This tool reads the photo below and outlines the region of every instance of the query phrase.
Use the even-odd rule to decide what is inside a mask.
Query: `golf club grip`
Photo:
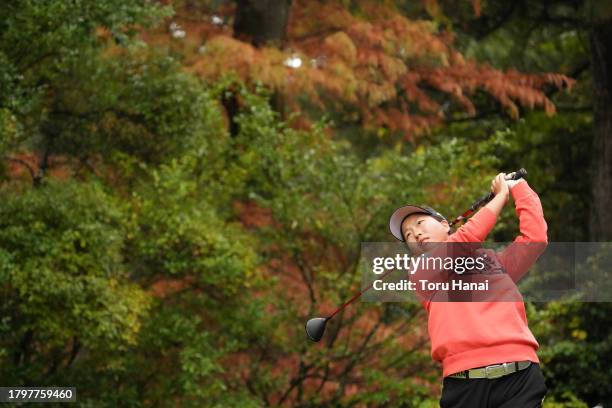
[[[523,178],[527,176],[527,172],[524,168],[520,168],[519,170],[513,173],[511,173],[512,175],[508,178],[507,176],[506,180],[517,180]]]

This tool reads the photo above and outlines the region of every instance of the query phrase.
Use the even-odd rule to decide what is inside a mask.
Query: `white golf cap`
[[[420,213],[429,215],[441,221],[448,221],[444,216],[432,208],[427,206],[406,205],[395,210],[390,218],[389,225],[390,230],[394,237],[400,241],[405,242],[401,229],[402,224],[406,217],[411,216],[409,215]]]

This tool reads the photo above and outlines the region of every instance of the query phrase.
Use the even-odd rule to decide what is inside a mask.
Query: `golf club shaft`
[[[474,213],[481,207],[493,199],[495,195],[492,191],[473,203],[471,207],[461,215],[454,219],[450,224],[451,227],[457,223],[465,220]],[[527,175],[527,171],[523,168],[506,176],[505,180],[517,180],[523,178]]]
[[[367,287],[367,288],[361,291],[355,295],[348,301],[338,308],[334,313],[327,317],[328,320],[335,316],[338,313],[351,303],[358,298],[364,293],[373,287],[374,282]],[[385,276],[394,271],[394,269],[391,269],[381,276],[380,279],[382,280]]]

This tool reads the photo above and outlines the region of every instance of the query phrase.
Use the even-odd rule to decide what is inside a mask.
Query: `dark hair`
[[[450,222],[441,214],[430,207],[424,207],[426,206],[422,207],[434,213],[424,213],[426,212],[421,213],[420,214],[427,215],[439,221],[440,222],[445,221],[449,224],[449,228],[448,235],[451,235],[454,231],[452,226],[450,226]],[[400,232],[403,238],[403,224],[406,219],[410,216],[415,214],[419,214],[419,213],[412,213],[414,214],[409,214],[403,218],[401,222],[400,223]],[[403,241],[406,242],[405,238]]]

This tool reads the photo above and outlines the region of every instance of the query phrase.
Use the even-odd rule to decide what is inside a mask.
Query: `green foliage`
[[[590,179],[590,158],[592,139],[592,116],[583,113],[561,114],[553,118],[546,118],[543,114],[533,113],[504,132],[505,144],[498,149],[496,155],[505,159],[499,163],[501,168],[508,169],[526,168],[529,172],[528,179],[530,184],[540,196],[549,228],[549,241],[587,241],[588,212],[590,199],[590,186],[585,181]],[[518,231],[518,226],[513,213],[509,221],[513,231]],[[511,235],[496,234],[497,240],[511,240]]]
[[[69,366],[72,362],[64,351],[77,335],[81,346],[96,350],[102,355],[120,350],[125,350],[136,343],[141,321],[146,314],[150,299],[140,288],[129,281],[127,272],[122,263],[121,251],[123,243],[124,214],[118,202],[94,184],[60,183],[51,182],[39,188],[23,192],[2,190],[3,199],[0,205],[0,242],[2,265],[3,316],[2,355],[3,378],[10,383],[18,384],[27,381],[45,381],[56,369],[49,369],[47,376],[43,375],[47,358]],[[109,354],[107,364],[114,365],[114,360]]]
[[[400,150],[386,150],[362,161],[348,143],[331,139],[320,125],[311,132],[296,131],[278,123],[272,110],[261,106],[260,97],[241,94],[250,110],[248,115],[244,114],[238,118],[241,130],[235,142],[244,150],[241,164],[247,167],[249,195],[265,206],[273,208],[277,220],[288,227],[289,235],[302,232],[315,232],[336,245],[387,238],[386,224],[393,209],[407,202],[417,203],[426,202],[449,214],[463,211],[467,200],[475,198],[494,174],[493,166],[500,162],[491,153],[504,143],[501,136],[492,137],[488,142],[475,145],[458,139],[449,139],[442,144],[405,153]]]
[[[579,399],[571,392],[566,392],[561,395],[560,400],[556,397],[552,396],[547,396],[542,407],[547,408],[587,408],[590,406]]]
[[[49,182],[30,190],[24,186],[6,189],[0,211],[3,229],[0,238],[3,299],[2,341],[3,383],[20,384],[66,381],[77,386],[84,405],[144,404],[148,401],[184,400],[200,407],[203,401],[225,407],[224,401],[247,402],[251,399],[242,391],[226,394],[229,379],[219,376],[228,353],[249,347],[250,341],[268,330],[259,299],[244,305],[244,290],[258,286],[255,271],[257,259],[246,231],[224,219],[232,214],[230,200],[217,200],[216,192],[224,192],[221,153],[227,154],[220,110],[195,78],[181,71],[178,63],[138,42],[128,41],[137,25],[147,24],[168,12],[144,2],[105,2],[75,4],[22,2],[4,5],[2,64],[1,148],[4,154],[27,148],[70,158],[69,165],[90,158],[115,168],[109,175],[101,165],[96,172],[120,195],[112,196],[88,177],[82,182]],[[151,286],[175,278],[183,287],[167,301],[153,298]],[[105,26],[123,49],[97,38],[94,30]],[[157,364],[150,364],[152,352],[160,361],[173,354],[177,363],[157,372]],[[30,42],[37,32],[42,35],[35,48],[20,46],[21,41]],[[158,384],[157,394],[141,386],[152,381]]]
[[[210,133],[218,130],[220,124],[211,122],[211,113],[217,111],[196,79],[180,71],[178,64],[171,58],[136,45],[122,52],[118,57],[91,57],[85,65],[76,60],[74,68],[63,87],[63,98],[56,103],[66,107],[68,117],[57,116],[57,120],[69,125],[70,133],[64,132],[56,143],[62,149],[67,149],[70,154],[90,154],[120,151],[136,157],[145,162],[156,163],[176,157],[183,153],[197,151],[201,156],[205,150],[210,148]],[[81,140],[84,133],[90,134],[87,141]],[[94,145],[85,151],[88,144]],[[89,94],[97,96],[85,98]]]
[[[103,45],[96,37],[95,29],[103,27],[111,32],[117,41],[125,42],[135,34],[136,25],[150,25],[169,13],[168,9],[158,7],[146,1],[125,1],[108,0],[92,2],[88,1],[77,1],[70,3],[62,1],[50,1],[42,2],[21,0],[5,3],[0,6],[0,13],[3,17],[0,27],[1,38],[0,47],[1,74],[0,79],[0,106],[10,111],[19,121],[25,129],[22,137],[29,137],[28,133],[37,128],[46,115],[46,98],[53,97],[54,91],[61,91],[61,78],[67,76],[69,63],[77,59],[86,63],[88,51]]]
[[[609,355],[612,350],[612,337],[609,333],[611,310],[609,303],[568,303],[552,302],[538,309],[532,308],[529,314],[533,332],[539,340],[542,347],[540,354],[544,373],[551,389],[551,397],[560,401],[576,399],[575,404],[579,398],[594,403],[607,401],[610,391],[609,379],[612,374],[606,360],[601,357]]]
[[[137,209],[137,227],[130,240],[127,256],[138,261],[133,267],[134,273],[140,278],[145,279],[151,273],[167,276],[180,276],[193,275],[203,280],[202,284],[211,285],[221,292],[232,289],[238,281],[250,276],[243,276],[244,271],[250,271],[254,263],[254,254],[250,253],[247,243],[249,236],[237,225],[225,224],[216,213],[212,203],[202,200],[206,186],[199,185],[192,179],[192,174],[186,171],[184,164],[177,161],[152,171],[152,182],[144,186],[144,192],[134,192],[134,203]]]

